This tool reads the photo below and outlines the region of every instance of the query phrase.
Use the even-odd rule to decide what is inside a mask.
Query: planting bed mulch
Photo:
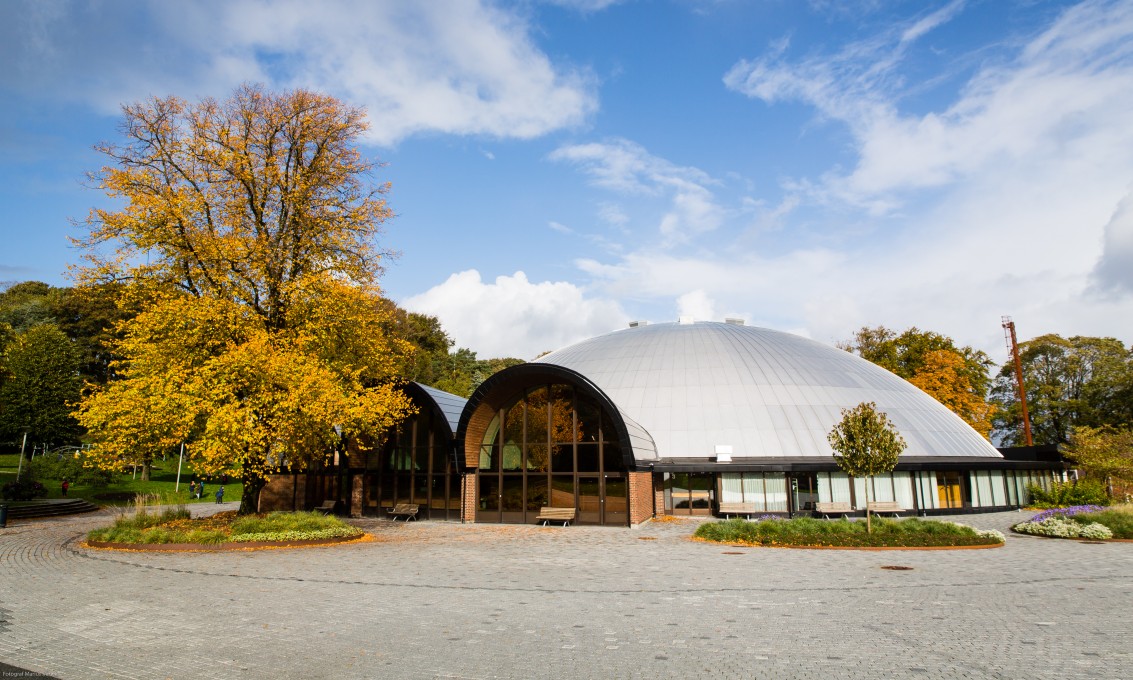
[[[776,544],[772,545],[754,544],[744,544],[727,544],[734,547],[757,548],[775,548],[813,550],[844,550],[867,551],[891,551],[895,550],[916,551],[965,550],[991,549],[1003,547],[1004,543],[977,545],[945,546],[839,546],[817,545],[786,545]],[[717,542],[696,538],[691,540],[708,543],[715,543]]]

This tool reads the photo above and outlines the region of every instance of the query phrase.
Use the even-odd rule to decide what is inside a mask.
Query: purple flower
[[[1028,521],[1037,523],[1054,516],[1067,518],[1081,514],[1086,514],[1104,511],[1106,507],[1095,505],[1082,505],[1063,508],[1056,508],[1045,510],[1037,514]]]

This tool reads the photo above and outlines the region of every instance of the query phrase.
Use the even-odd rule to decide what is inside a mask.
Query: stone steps
[[[16,504],[10,502],[4,504],[8,505],[8,519],[20,519],[57,516],[75,514],[96,511],[100,507],[82,499],[52,499],[40,501],[24,502]]]

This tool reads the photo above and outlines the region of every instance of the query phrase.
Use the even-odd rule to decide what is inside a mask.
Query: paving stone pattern
[[[740,548],[689,541],[697,522],[651,523],[638,528],[494,526],[357,520],[377,540],[334,547],[225,553],[146,553],[85,550],[78,545],[85,532],[110,520],[106,512],[69,518],[17,522],[0,531],[0,663],[67,680],[91,678],[754,678],[1133,678],[1133,543],[1101,544],[1010,536],[1004,548],[972,551],[824,551]],[[957,521],[1003,530],[1027,514],[958,516]],[[204,513],[236,505],[193,508]]]

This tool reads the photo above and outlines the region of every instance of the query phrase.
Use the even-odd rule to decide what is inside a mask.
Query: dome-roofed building
[[[1022,502],[1025,484],[1049,479],[1051,466],[1008,459],[952,412],[910,383],[853,354],[794,335],[738,323],[684,323],[642,324],[587,340],[492,375],[470,398],[457,427],[456,446],[469,474],[465,486],[465,519],[494,522],[533,522],[542,506],[575,507],[580,523],[635,524],[657,513],[708,514],[721,505],[741,505],[755,513],[811,512],[819,502],[843,502],[864,510],[866,480],[851,480],[837,469],[826,435],[841,418],[841,409],[872,401],[890,417],[908,445],[894,473],[874,478],[870,498],[893,502],[910,512],[1017,506]]]

